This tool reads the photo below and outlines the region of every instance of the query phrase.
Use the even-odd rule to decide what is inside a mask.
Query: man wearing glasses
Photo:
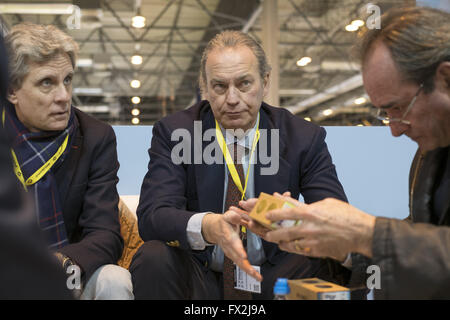
[[[377,117],[388,122],[393,136],[407,135],[419,145],[410,172],[410,214],[406,221],[372,216],[346,203],[330,198],[308,205],[297,202],[296,208],[271,211],[267,217],[274,221],[285,219],[300,219],[304,222],[298,226],[267,232],[264,237],[268,241],[279,243],[280,248],[287,251],[314,257],[325,256],[352,263],[352,285],[365,284],[367,267],[374,264],[380,268],[381,288],[374,290],[374,299],[450,299],[450,22],[450,14],[438,10],[422,8],[404,8],[390,11],[381,17],[381,29],[367,30],[361,40],[359,48],[363,69],[364,86],[377,112]],[[250,198],[246,209],[251,208],[253,203]]]

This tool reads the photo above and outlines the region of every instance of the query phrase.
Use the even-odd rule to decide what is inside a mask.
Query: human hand
[[[242,241],[239,236],[239,231],[241,220],[241,214],[231,210],[229,210],[222,214],[208,214],[203,218],[202,225],[202,233],[204,238],[207,242],[219,245],[222,249],[225,255],[237,265],[245,272],[257,280],[262,282],[262,277],[260,273],[255,270],[251,265],[248,260],[247,254],[243,246]]]
[[[342,201],[335,199],[329,198],[308,205],[297,202],[295,208],[289,208],[273,210],[267,213],[265,217],[272,221],[288,219],[303,221],[299,225],[287,228],[281,228],[267,233],[265,239],[279,244],[280,249],[291,252],[316,257],[330,257],[340,261],[344,261],[348,253],[355,252],[360,253],[368,257],[372,257],[372,251],[371,249],[375,217],[368,214]],[[290,201],[295,200],[284,197]]]
[[[265,227],[256,221],[252,219],[249,215],[253,209],[257,202],[258,198],[252,198],[247,200],[243,200],[238,203],[241,208],[234,207],[233,205],[230,209],[240,214],[242,219],[241,224],[243,225],[255,234],[263,238],[264,238],[267,232],[271,230]],[[275,191],[274,195],[278,197],[290,197],[291,193],[288,191],[281,195]]]

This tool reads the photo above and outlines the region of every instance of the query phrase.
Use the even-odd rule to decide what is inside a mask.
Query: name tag
[[[236,265],[235,264],[235,268],[234,277],[235,275],[234,284],[234,288],[236,289],[254,293],[261,293],[261,283],[252,277],[250,276],[242,270]],[[256,271],[260,272],[260,267],[258,266],[252,266]]]

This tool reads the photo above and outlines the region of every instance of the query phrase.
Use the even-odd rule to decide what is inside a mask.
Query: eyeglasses
[[[399,122],[403,124],[410,125],[410,121],[406,120],[405,119],[405,118],[415,103],[420,93],[423,88],[423,83],[422,83],[414,97],[412,99],[405,111],[401,116],[400,111],[402,110],[396,107],[392,108],[377,108],[376,114],[375,117],[380,120],[387,124],[395,122]],[[392,116],[393,117],[389,116],[387,110],[389,110],[389,112]]]

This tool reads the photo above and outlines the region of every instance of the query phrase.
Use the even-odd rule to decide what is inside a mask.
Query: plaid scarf
[[[27,187],[27,191],[33,195],[36,209],[38,222],[50,249],[59,249],[68,244],[67,234],[65,228],[60,197],[54,174],[55,170],[61,165],[71,148],[71,142],[76,125],[74,119],[74,111],[72,107],[70,118],[67,127],[64,131],[54,131],[30,132],[18,119],[13,105],[8,102],[5,106],[5,121],[4,126],[11,140],[13,149],[25,181],[39,169],[53,156],[69,134],[68,143],[63,153],[46,174],[35,183]]]

